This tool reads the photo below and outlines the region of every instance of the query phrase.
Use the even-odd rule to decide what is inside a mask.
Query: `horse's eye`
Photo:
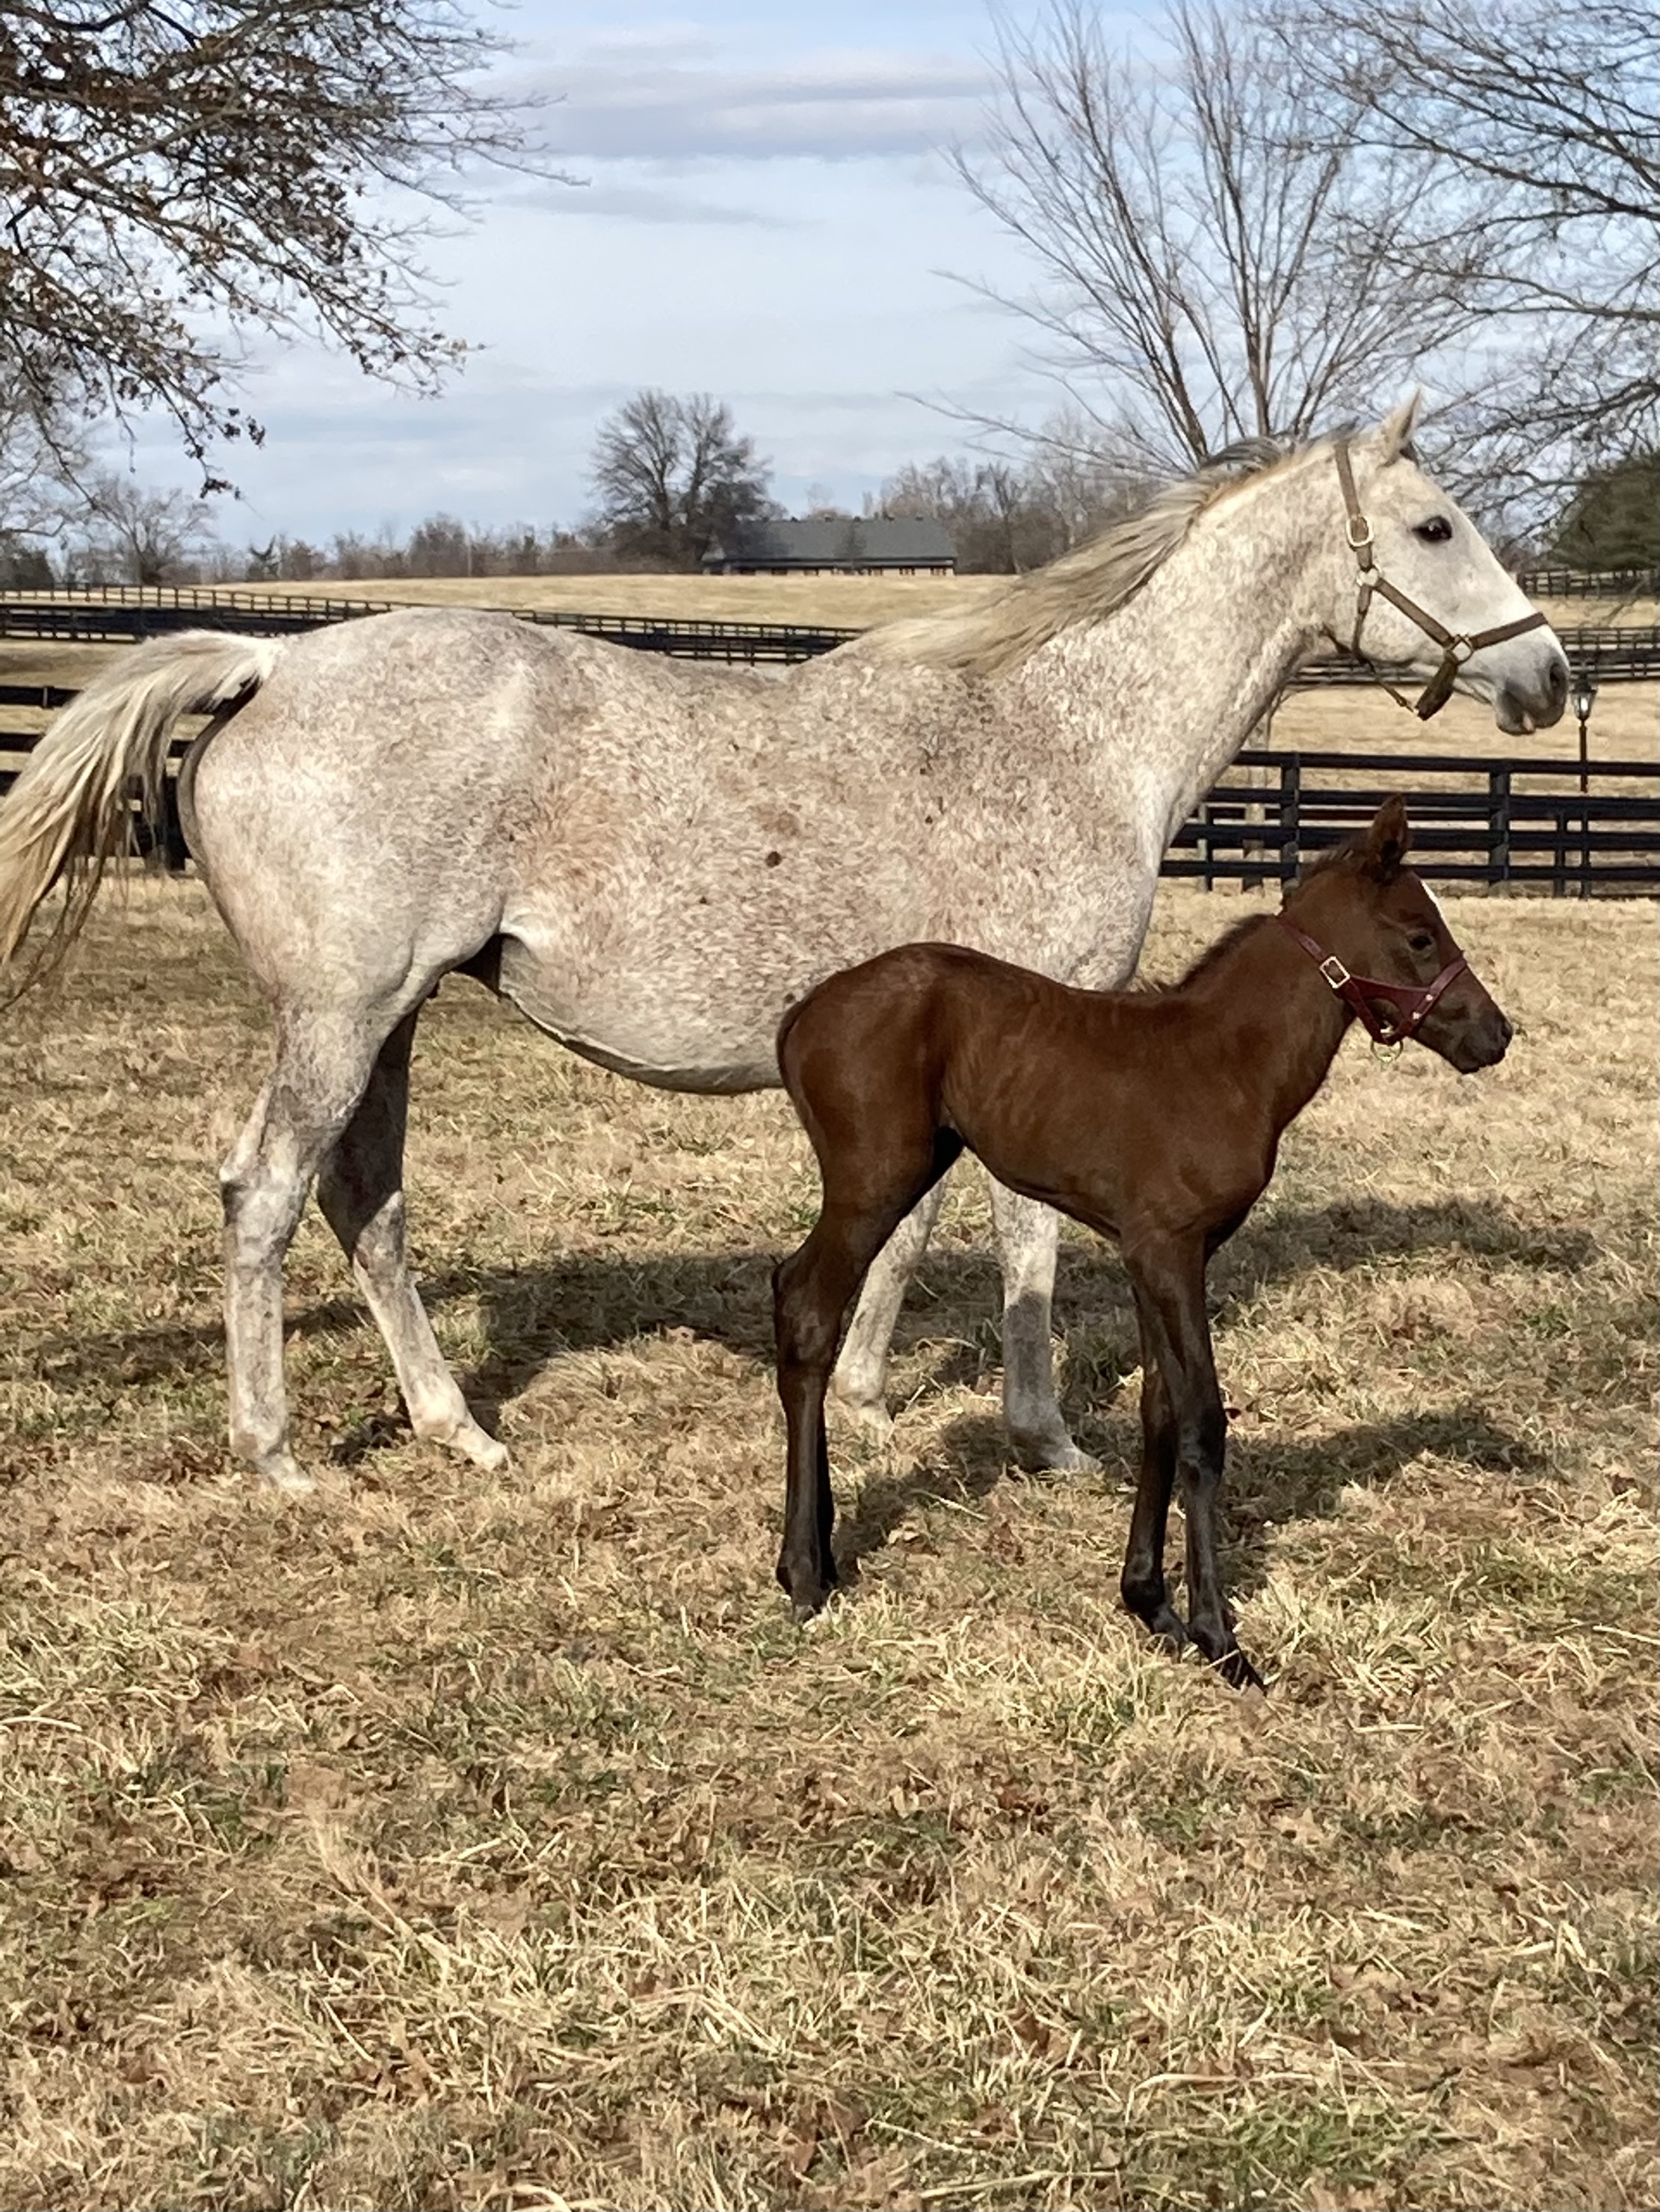
[[[1409,940],[1409,947],[1415,953],[1424,954],[1435,951],[1436,940],[1432,934],[1421,931],[1412,933]]]
[[[1421,540],[1433,544],[1445,543],[1452,538],[1452,525],[1448,518],[1437,514],[1415,527],[1415,533]]]

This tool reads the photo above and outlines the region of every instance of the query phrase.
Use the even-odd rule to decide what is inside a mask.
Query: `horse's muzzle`
[[[1493,1003],[1462,1026],[1443,1049],[1443,1055],[1458,1073],[1473,1073],[1498,1064],[1504,1058],[1513,1036],[1513,1027],[1500,1009]]]
[[[1499,727],[1507,734],[1525,734],[1552,726],[1560,720],[1567,704],[1570,676],[1567,662],[1560,649],[1554,646],[1535,679],[1524,682],[1512,677],[1497,685],[1494,694],[1494,716]]]

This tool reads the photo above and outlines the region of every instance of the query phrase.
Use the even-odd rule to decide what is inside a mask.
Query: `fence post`
[[[1489,886],[1509,884],[1512,856],[1510,849],[1512,779],[1509,767],[1494,767],[1489,773],[1489,826],[1487,879]]]
[[[1279,873],[1282,884],[1289,884],[1295,880],[1300,866],[1300,757],[1294,752],[1284,757],[1280,764],[1279,823],[1281,833],[1279,856]]]
[[[1578,896],[1582,900],[1588,900],[1592,895],[1590,836],[1591,832],[1591,815],[1588,794],[1581,796],[1579,805],[1580,849]]]

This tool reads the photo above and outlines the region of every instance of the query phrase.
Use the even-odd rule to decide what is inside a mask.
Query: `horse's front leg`
[[[1188,1632],[1206,1659],[1235,1687],[1263,1686],[1261,1677],[1239,1647],[1223,1587],[1217,1549],[1217,1504],[1224,1468],[1227,1422],[1204,1305],[1205,1253],[1199,1239],[1132,1252],[1126,1239],[1125,1258],[1134,1283],[1147,1337],[1158,1358],[1175,1426],[1175,1468],[1182,1487],[1186,1534]]]
[[[1009,1441],[1017,1464],[1029,1471],[1091,1472],[1100,1464],[1072,1441],[1056,1395],[1051,1340],[1051,1311],[1059,1235],[1059,1216],[1051,1209],[991,1181],[991,1200],[1003,1279],[1003,1407]]]

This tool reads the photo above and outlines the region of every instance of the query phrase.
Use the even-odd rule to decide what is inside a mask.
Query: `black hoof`
[[[790,1600],[792,1618],[798,1624],[804,1623],[824,1608],[836,1586],[837,1578],[833,1572],[821,1579],[812,1574],[791,1574],[783,1561],[779,1562],[776,1578]]]
[[[1267,1686],[1257,1671],[1243,1651],[1237,1647],[1221,1656],[1215,1663],[1217,1669],[1230,1686],[1241,1691],[1252,1688],[1265,1692]]]

